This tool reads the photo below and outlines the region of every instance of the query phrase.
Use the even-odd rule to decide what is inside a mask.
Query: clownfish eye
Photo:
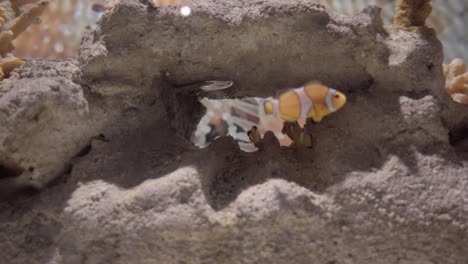
[[[340,98],[339,94],[335,94],[334,97],[335,98],[337,99]]]

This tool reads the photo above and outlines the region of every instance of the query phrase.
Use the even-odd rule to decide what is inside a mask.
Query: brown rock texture
[[[0,173],[2,193],[28,186],[43,190],[32,195],[10,195],[0,205],[0,258],[7,263],[463,263],[468,257],[468,149],[464,148],[468,126],[466,106],[453,101],[443,88],[442,47],[435,36],[384,28],[378,7],[370,7],[353,17],[344,16],[318,3],[304,0],[231,1],[225,0],[185,1],[192,11],[192,16],[184,17],[179,14],[180,5],[156,8],[151,0],[115,0],[96,30],[86,35],[82,44],[79,62],[29,61],[0,84]],[[231,137],[220,138],[205,149],[197,149],[188,140],[203,112],[199,99],[203,97],[217,98],[272,95],[281,89],[300,85],[313,78],[347,93],[348,103],[340,112],[311,127],[315,141],[314,149],[280,147],[272,133],[265,133],[258,152],[245,154]],[[199,84],[209,80],[232,80],[235,84],[229,89],[209,93],[200,91]]]

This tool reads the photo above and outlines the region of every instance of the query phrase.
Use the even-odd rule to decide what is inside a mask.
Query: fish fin
[[[307,126],[311,126],[310,125],[315,123],[315,122],[312,118],[308,117],[305,121],[304,126],[305,124],[305,128]]]
[[[291,90],[297,89],[298,88],[305,87],[309,85],[322,85],[322,83],[314,80],[315,81],[309,81],[304,84],[305,85],[295,87],[293,88],[284,88],[277,90],[276,90],[275,94],[275,98],[278,98],[279,96],[280,95]]]
[[[205,84],[200,87],[200,89],[206,92],[221,90],[223,90],[229,88],[234,85],[233,81],[207,81]]]
[[[306,147],[307,148],[312,148],[313,144],[312,135],[309,133],[304,129],[302,132],[301,137],[302,145]]]
[[[287,123],[285,122],[284,121],[283,126],[281,132],[282,134],[286,135],[288,132],[288,128],[285,124]]]
[[[248,137],[251,142],[255,144],[261,140],[261,136],[256,126],[253,126],[247,133]]]
[[[247,135],[249,139],[253,144],[254,141],[253,136],[253,132],[249,130],[247,133]]]
[[[313,121],[318,122],[322,121],[323,117],[330,113],[330,112],[325,109],[327,109],[326,106],[325,106],[321,104],[317,104],[315,105],[314,106],[314,114],[312,114],[311,119],[312,117]]]
[[[320,122],[321,120],[321,118],[319,118],[319,113],[318,115],[317,111],[316,107],[318,107],[314,105],[309,111],[308,114],[309,119],[314,121],[315,122]]]
[[[312,117],[313,121],[317,123],[322,121],[323,117],[319,116],[314,116]]]
[[[278,90],[276,90],[274,98],[277,99],[281,96],[279,95],[281,95],[292,90],[297,89],[295,88],[282,88]]]
[[[314,80],[310,81],[309,81],[304,84],[304,87],[312,85],[323,85],[321,82]]]
[[[297,144],[298,144],[300,140],[300,136],[302,129],[297,121],[293,122],[290,122],[287,121],[283,122],[283,127],[281,132],[289,137],[291,140]]]

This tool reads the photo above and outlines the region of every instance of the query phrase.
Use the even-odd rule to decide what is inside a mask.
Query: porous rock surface
[[[88,104],[81,87],[72,82],[72,75],[79,70],[76,62],[71,61],[52,63],[37,61],[30,61],[20,72],[16,72],[11,78],[3,81],[0,85],[0,169],[2,185],[1,189],[3,193],[8,188],[3,188],[7,182],[13,181],[17,186],[25,187],[29,186],[39,188],[65,170],[66,165],[72,156],[87,142],[83,141],[82,128],[88,110]]]
[[[0,205],[0,258],[8,263],[464,263],[468,258],[468,162],[464,147],[451,146],[449,134],[466,130],[467,114],[443,91],[442,50],[436,37],[383,28],[377,7],[371,7],[354,17],[346,17],[311,1],[214,1],[187,1],[193,12],[189,17],[180,17],[177,6],[156,9],[149,0],[119,0],[104,15],[99,28],[84,38],[78,70],[74,62],[31,61],[13,73],[17,77],[2,81],[0,99],[0,163],[2,171],[2,189],[14,189],[16,180],[33,178],[37,189],[59,176],[39,193],[28,196],[12,196]],[[205,149],[198,149],[176,133],[189,138],[202,112],[196,96],[267,96],[282,88],[300,85],[312,78],[344,90],[349,100],[343,109],[313,127],[315,145],[312,150],[281,147],[270,132],[265,135],[257,153],[243,153],[231,137],[220,138]],[[200,94],[196,89],[198,81],[211,80],[234,80],[234,87],[220,92]]]

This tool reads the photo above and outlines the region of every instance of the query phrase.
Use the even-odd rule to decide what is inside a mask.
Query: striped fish
[[[342,108],[346,102],[346,96],[342,93],[319,83],[315,83],[313,82],[299,88],[289,90],[280,94],[278,99],[265,99],[264,104],[264,112],[268,115],[277,115],[287,122],[294,122],[300,119],[306,118],[310,118],[316,122],[320,122],[324,117],[333,113]]]

